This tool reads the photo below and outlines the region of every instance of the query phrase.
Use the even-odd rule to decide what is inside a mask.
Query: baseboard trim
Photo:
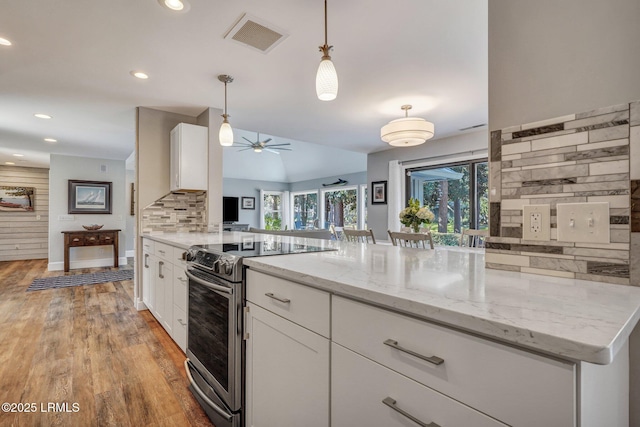
[[[127,250],[125,255],[126,255],[127,258],[131,258],[135,256],[135,250]]]
[[[135,305],[136,310],[140,311],[148,309],[142,300],[138,299],[137,298]]]
[[[113,258],[109,257],[110,258],[94,259],[86,260],[70,261],[70,270],[75,269],[87,268],[108,267],[113,267]],[[48,265],[48,271],[64,271],[64,262],[50,262]],[[123,257],[119,257],[119,266],[127,265],[127,256]]]

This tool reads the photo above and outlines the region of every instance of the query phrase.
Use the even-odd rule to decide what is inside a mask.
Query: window
[[[324,211],[323,219],[324,221],[323,228],[328,228],[332,224],[337,227],[343,227],[358,228],[358,190],[356,186],[349,188],[343,188],[339,190],[326,190],[322,192],[323,197]]]
[[[292,201],[291,205],[292,209],[292,215],[293,221],[292,228],[298,230],[319,228],[318,213],[318,195],[317,191],[313,191],[307,192],[292,193]]]
[[[483,229],[488,227],[488,162],[484,159],[458,163],[418,168],[407,170],[407,198],[416,198],[424,205],[429,206],[436,218],[430,226],[435,241],[440,244],[447,245],[458,245],[461,229]]]
[[[361,185],[360,188],[360,229],[368,229],[367,222],[367,212],[368,194],[368,190],[367,185]]]
[[[264,224],[264,228],[270,230],[280,230],[283,226],[283,192],[272,192],[264,191],[262,199],[262,208]]]

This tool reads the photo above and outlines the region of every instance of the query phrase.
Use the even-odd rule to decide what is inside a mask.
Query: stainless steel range
[[[324,251],[332,248],[284,243],[277,239],[262,241],[254,241],[250,238],[243,242],[192,246],[187,253],[187,274],[189,283],[187,359],[184,364],[190,381],[190,389],[216,427],[243,427],[244,343],[242,339],[244,295],[243,266],[242,261],[243,257],[250,257]]]

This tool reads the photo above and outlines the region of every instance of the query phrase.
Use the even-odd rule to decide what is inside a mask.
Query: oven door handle
[[[193,390],[214,410],[228,421],[231,421],[233,415],[231,415],[217,405],[207,396],[202,392],[197,384],[194,380],[190,371],[189,365],[189,359],[186,359],[184,363],[187,376]]]
[[[198,278],[193,275],[187,270],[186,269],[186,274],[189,279],[194,281],[197,283],[216,291],[222,292],[228,294],[233,294],[233,290],[232,288],[214,284],[203,280]]]

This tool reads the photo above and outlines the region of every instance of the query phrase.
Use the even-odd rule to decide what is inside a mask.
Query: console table
[[[69,272],[69,253],[71,247],[98,246],[109,245],[113,245],[114,267],[119,267],[118,235],[121,229],[105,230],[99,229],[101,230],[87,230],[61,231],[64,235],[64,272]]]

